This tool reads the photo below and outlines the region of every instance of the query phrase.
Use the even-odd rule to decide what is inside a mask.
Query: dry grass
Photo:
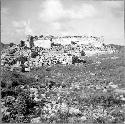
[[[81,123],[85,124],[104,123],[108,124],[113,123],[121,123],[125,122],[125,102],[122,98],[125,98],[125,94],[123,94],[123,97],[119,93],[113,92],[117,89],[121,89],[125,88],[125,64],[123,51],[116,54],[108,55],[104,55],[96,57],[96,56],[90,58],[86,57],[85,58],[88,63],[76,65],[69,65],[65,66],[61,65],[56,65],[48,68],[44,67],[37,68],[30,70],[32,72],[15,74],[14,72],[3,72],[2,75],[2,101],[2,121],[8,123],[13,122],[43,122],[48,123],[52,122],[59,123]],[[112,81],[114,86],[118,86],[116,89],[109,85]],[[31,88],[35,88],[34,93],[31,92]],[[63,111],[62,103],[65,106]],[[74,109],[71,113],[71,108],[76,108]],[[12,97],[10,100],[8,96]],[[19,106],[16,109],[15,106]]]

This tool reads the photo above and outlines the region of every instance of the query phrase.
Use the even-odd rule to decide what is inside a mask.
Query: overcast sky
[[[17,43],[21,40],[25,39],[25,38],[27,34],[38,35],[61,35],[59,36],[66,35],[83,35],[104,36],[105,42],[105,43],[124,44],[125,46],[124,37],[124,2],[122,1],[87,1],[89,2],[82,0],[1,0],[1,38],[3,43],[13,42]]]

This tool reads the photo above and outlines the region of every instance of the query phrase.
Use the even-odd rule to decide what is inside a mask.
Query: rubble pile
[[[20,67],[25,69],[22,70],[30,70],[31,68],[45,66],[51,66],[57,64],[61,64],[66,65],[66,64],[70,65],[73,64],[73,58],[74,56],[84,59],[83,55],[84,56],[88,56],[97,55],[116,52],[116,50],[107,45],[105,45],[101,43],[101,46],[102,47],[91,44],[94,42],[88,44],[86,42],[88,42],[92,39],[93,41],[93,37],[89,37],[88,40],[87,39],[87,37],[73,36],[75,37],[61,37],[55,38],[51,36],[52,37],[40,37],[34,36],[36,37],[30,36],[29,36],[27,41],[21,41],[20,44],[11,46],[6,49],[2,50],[1,63],[1,65],[6,66],[4,67],[9,66],[13,71],[13,68]],[[49,48],[39,47],[34,45],[37,40],[40,40],[38,39],[46,40],[50,40],[51,42],[51,47]],[[79,37],[80,41],[79,42],[83,42],[81,40],[81,38],[85,40],[87,40],[85,43],[87,44],[78,44],[80,43],[76,42],[76,38],[78,39]],[[60,43],[64,43],[67,38],[69,40],[67,41],[72,41],[71,44],[62,44]],[[82,61],[78,61],[75,63],[84,62]],[[72,40],[75,38],[75,39],[73,42]],[[57,40],[59,40],[58,44],[57,41]],[[42,40],[40,43],[42,44]],[[29,45],[27,43],[28,41]],[[56,38],[56,42],[55,40]]]

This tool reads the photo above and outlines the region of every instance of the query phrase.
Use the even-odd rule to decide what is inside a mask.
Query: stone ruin
[[[67,36],[63,37],[45,36],[34,36],[34,37],[29,35],[26,41],[20,41],[20,44],[16,45],[11,46],[13,47],[8,47],[8,49],[4,49],[2,52],[1,61],[1,65],[5,67],[9,67],[12,70],[17,69],[24,72],[26,71],[30,71],[31,68],[45,66],[51,66],[56,64],[71,65],[69,64],[80,63],[84,63],[86,62],[80,58],[83,56],[88,56],[97,55],[116,52],[115,48],[113,48],[103,43],[103,38],[96,37],[78,36]]]

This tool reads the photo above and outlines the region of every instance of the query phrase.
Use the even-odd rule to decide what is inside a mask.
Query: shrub
[[[32,35],[30,38],[30,48],[34,47],[34,37]]]
[[[10,43],[9,45],[10,47],[14,46],[14,43]]]
[[[16,49],[13,49],[9,51],[9,54],[14,54],[16,51]]]
[[[35,52],[35,51],[31,53],[31,57],[34,58],[36,58],[38,56],[38,52]]]
[[[81,56],[85,56],[85,53],[82,49],[81,54]]]
[[[21,39],[20,43],[20,47],[26,46],[25,45],[25,41],[22,41]]]

